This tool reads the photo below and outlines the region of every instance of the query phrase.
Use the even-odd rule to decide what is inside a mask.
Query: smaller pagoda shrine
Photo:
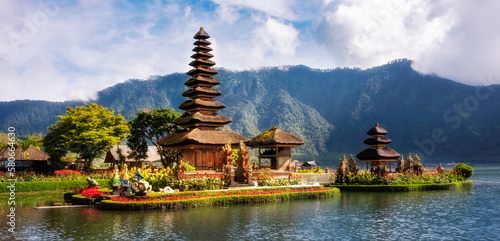
[[[292,157],[291,148],[299,147],[304,144],[303,140],[296,136],[281,130],[274,126],[267,131],[266,131],[258,135],[246,143],[250,147],[254,149],[258,148],[259,152],[258,155],[259,163],[259,167],[261,163],[261,159],[270,159],[270,169],[280,170],[286,168],[291,161]]]
[[[380,127],[378,121],[374,127],[366,133],[372,137],[365,140],[364,143],[370,146],[372,148],[368,148],[356,155],[359,160],[366,162],[371,162],[371,172],[377,175],[381,175],[385,174],[385,168],[387,163],[392,161],[396,161],[401,155],[394,150],[385,146],[392,142],[389,138],[382,137],[388,133],[384,128]]]

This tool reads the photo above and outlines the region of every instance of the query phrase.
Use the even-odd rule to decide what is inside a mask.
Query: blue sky
[[[99,90],[130,79],[147,79],[151,76],[188,71],[194,34],[203,26],[212,37],[216,66],[234,70],[257,69],[261,67],[303,64],[314,68],[359,67],[364,69],[384,64],[394,59],[405,58],[414,60],[414,68],[423,73],[431,73],[470,85],[486,85],[500,83],[500,29],[496,26],[499,21],[497,11],[500,7],[500,1],[432,0],[405,1],[395,0],[320,0],[316,1],[284,0],[143,1],[58,0],[23,1],[5,0],[0,2],[0,72],[3,90],[0,100],[33,99],[62,101],[74,99],[91,100]]]

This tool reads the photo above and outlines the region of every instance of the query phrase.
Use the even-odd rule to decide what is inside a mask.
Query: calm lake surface
[[[454,240],[498,240],[500,236],[500,165],[499,166],[475,167],[475,173],[471,179],[475,182],[474,188],[465,190],[398,193],[363,193],[343,192],[341,197],[332,199],[297,201],[267,204],[214,207],[175,211],[120,212],[114,211],[102,211],[90,208],[80,208],[37,210],[32,207],[41,204],[40,200],[22,204],[16,208],[16,232],[13,236],[6,229],[8,207],[1,207],[1,222],[0,239],[5,240],[161,240],[284,240]]]

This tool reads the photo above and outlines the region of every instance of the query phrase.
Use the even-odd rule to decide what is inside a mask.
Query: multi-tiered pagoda
[[[371,162],[371,171],[377,175],[381,175],[385,173],[386,162],[396,161],[401,155],[397,152],[392,149],[385,146],[391,142],[390,138],[382,137],[388,133],[385,129],[379,126],[379,123],[376,123],[374,127],[366,133],[372,137],[367,139],[363,142],[372,148],[368,148],[361,152],[356,156],[359,160],[367,162]]]
[[[184,160],[199,169],[204,169],[221,170],[222,166],[222,158],[220,154],[221,148],[229,142],[236,148],[240,141],[249,141],[247,138],[236,133],[225,130],[217,130],[222,127],[231,122],[231,119],[217,112],[226,106],[214,98],[222,94],[218,89],[213,88],[220,83],[217,79],[213,78],[218,72],[212,68],[216,63],[210,60],[214,56],[209,52],[213,50],[208,46],[212,44],[207,39],[211,37],[200,27],[200,31],[194,37],[195,41],[193,50],[195,53],[190,57],[194,59],[189,65],[193,67],[187,74],[192,77],[184,84],[190,88],[181,95],[190,98],[178,107],[186,112],[174,122],[186,129],[186,132],[171,134],[157,142],[166,150],[180,150]]]

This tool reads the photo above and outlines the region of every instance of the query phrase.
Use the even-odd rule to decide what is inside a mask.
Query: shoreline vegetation
[[[337,188],[341,191],[369,192],[398,192],[421,191],[425,191],[448,190],[456,190],[464,188],[472,188],[475,184],[471,181],[456,181],[458,182],[446,183],[422,184],[409,184],[387,185],[336,185],[334,184],[328,186]]]
[[[87,178],[92,177],[101,185],[90,187],[90,180],[82,180],[86,177],[77,171],[63,171],[51,177],[33,173],[22,173],[16,174],[16,179],[21,181],[15,182],[15,191],[25,196],[52,191],[59,192],[65,202],[71,201],[71,205],[84,205],[97,204],[98,209],[109,210],[166,210],[237,204],[249,204],[338,197],[342,191],[367,192],[399,192],[445,190],[454,190],[474,187],[473,181],[466,181],[472,175],[474,170],[469,166],[464,164],[458,164],[451,170],[440,167],[435,170],[429,169],[377,175],[368,171],[345,172],[339,171],[325,174],[319,167],[316,173],[303,173],[301,175],[317,177],[327,175],[329,181],[322,186],[317,184],[307,186],[304,182],[305,178],[296,174],[292,175],[287,179],[274,177],[266,174],[257,176],[258,187],[227,188],[223,177],[214,173],[208,174],[183,174],[176,177],[170,169],[159,169],[143,168],[130,170],[129,176],[142,174],[143,178],[154,185],[153,191],[143,196],[133,194],[128,197],[110,195],[112,191],[110,183],[113,178],[111,170],[92,174]],[[0,195],[6,195],[10,190],[12,183],[1,180],[0,185]],[[153,192],[166,185],[170,186],[174,185],[179,191],[172,193]],[[66,190],[74,190],[71,192],[62,193]],[[6,175],[0,175],[3,179]]]

